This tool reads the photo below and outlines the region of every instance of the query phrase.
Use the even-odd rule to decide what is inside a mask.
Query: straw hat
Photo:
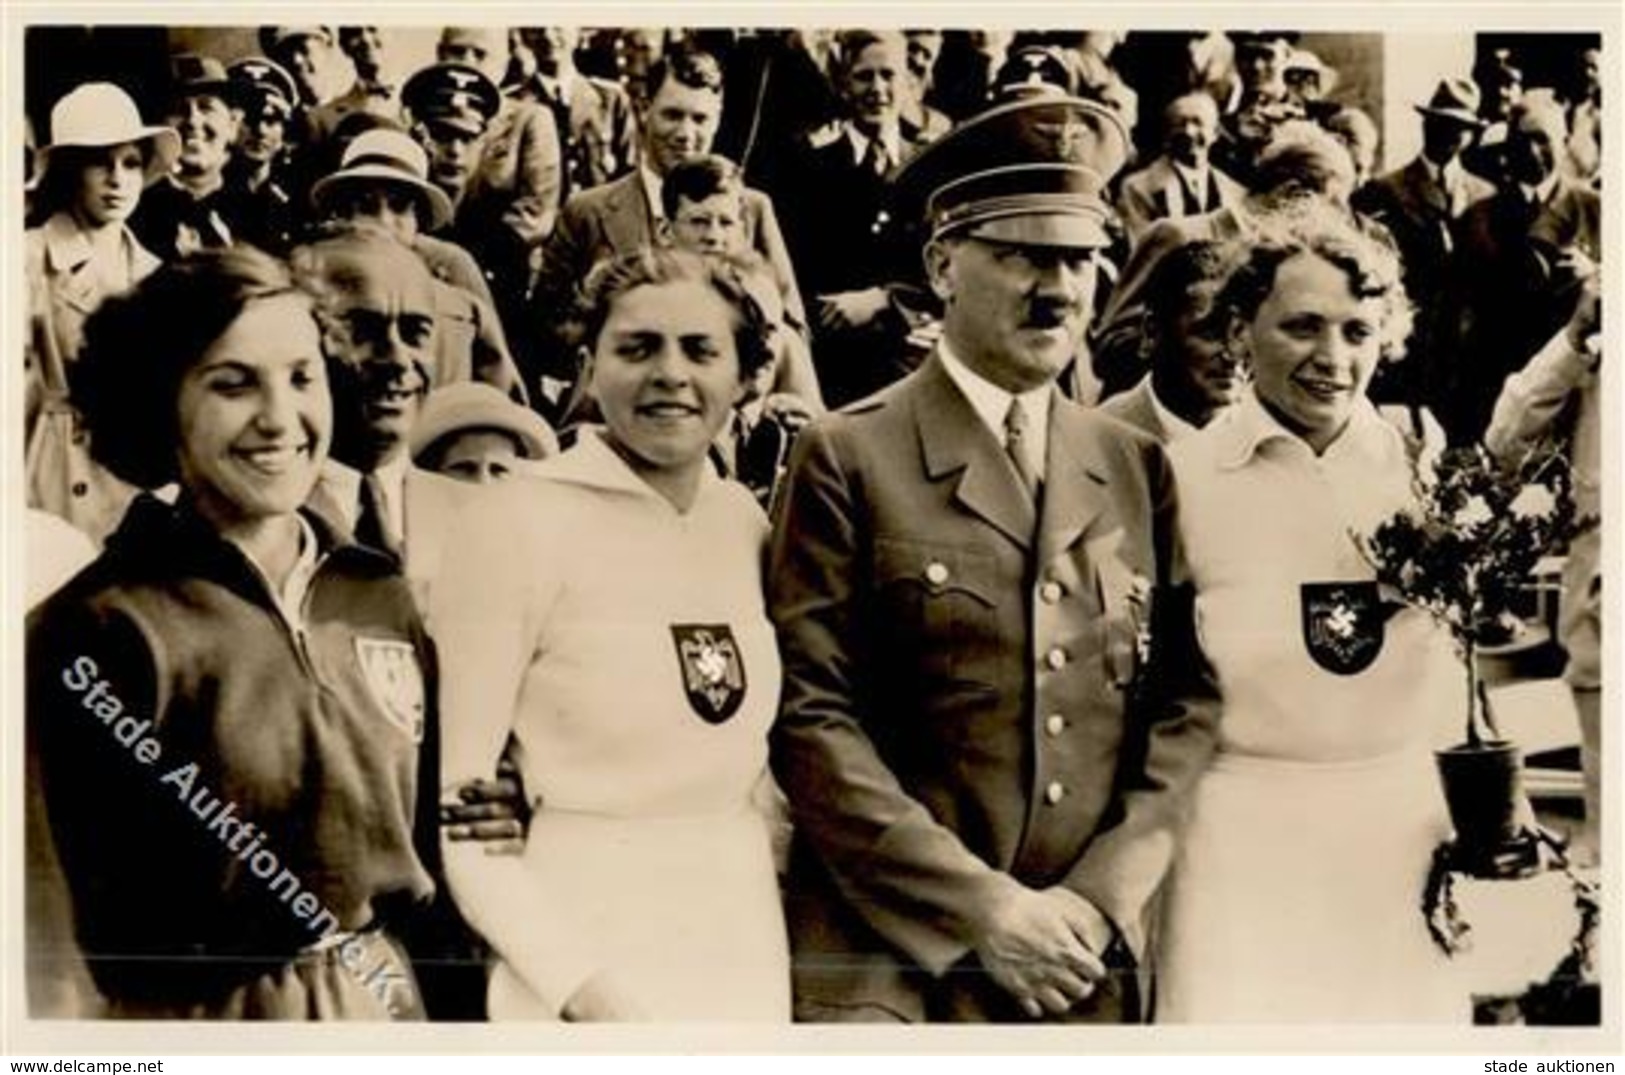
[[[342,190],[360,183],[392,183],[410,189],[418,199],[421,231],[432,232],[450,221],[453,213],[452,203],[445,193],[427,181],[428,163],[423,148],[408,135],[400,131],[381,128],[363,132],[352,140],[344,152],[339,170],[316,182],[310,191],[311,202],[318,212],[327,212],[335,196]]]
[[[148,183],[169,172],[179,154],[180,138],[176,131],[167,126],[144,125],[136,104],[124,90],[108,82],[91,82],[80,85],[57,101],[52,110],[50,120],[51,142],[40,150],[43,167],[47,168],[55,151],[67,148],[104,148],[130,143],[150,144],[144,177]]]
[[[516,403],[493,386],[479,381],[466,381],[435,388],[427,397],[420,415],[410,434],[410,446],[413,457],[419,460],[449,436],[474,431],[492,431],[512,436],[523,459],[538,460],[558,453],[558,439],[542,418],[533,411]]]
[[[1485,122],[1478,114],[1481,96],[1477,85],[1469,79],[1458,77],[1448,77],[1441,80],[1427,104],[1413,106],[1422,114],[1450,119],[1469,127],[1480,128],[1486,126]]]

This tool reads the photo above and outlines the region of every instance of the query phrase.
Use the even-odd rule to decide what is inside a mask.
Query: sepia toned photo
[[[1334,1029],[1355,1050],[1434,1033],[1462,1048],[1514,1026],[1594,1050],[1619,1029],[1610,752],[1603,750],[1605,413],[1604,212],[1603,83],[1617,80],[1617,11],[1536,27],[1487,20],[1213,14],[1042,9],[1022,24],[973,30],[963,9],[740,20],[672,7],[658,26],[479,6],[350,22],[310,7],[231,18],[78,20],[32,8],[12,25],[24,158],[11,208],[17,483],[6,490],[21,565],[10,816],[18,817],[10,1022],[53,1041],[115,1025],[358,1023],[381,1050],[428,1042],[405,1022],[498,1036],[551,1025],[730,1026],[770,1049],[796,1033],[975,1025],[1086,1053],[1093,1034],[1139,1028],[1134,1050],[1230,1031]]]

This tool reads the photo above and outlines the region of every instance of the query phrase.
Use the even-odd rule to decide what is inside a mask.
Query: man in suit
[[[596,262],[660,241],[665,219],[661,192],[663,177],[678,164],[709,153],[721,115],[723,89],[721,67],[710,53],[680,48],[650,67],[650,103],[638,120],[643,152],[639,168],[620,179],[570,197],[542,257],[542,265],[534,295],[534,323],[559,324],[571,313],[573,293]],[[742,195],[744,242],[767,262],[784,297],[789,324],[801,329],[806,323],[795,276],[772,202],[765,194],[747,187]],[[543,349],[534,358],[537,371],[555,381],[566,393],[575,380],[575,357],[564,340],[543,340]]]
[[[1415,106],[1422,117],[1422,147],[1417,156],[1401,168],[1378,177],[1357,191],[1351,202],[1356,210],[1387,227],[1401,253],[1406,293],[1419,313],[1402,362],[1380,371],[1372,389],[1373,397],[1386,402],[1413,402],[1436,407],[1443,402],[1443,349],[1452,343],[1443,300],[1451,269],[1454,227],[1470,206],[1494,194],[1493,185],[1466,170],[1460,157],[1485,123],[1479,116],[1479,88],[1468,78],[1448,77],[1441,80],[1428,103]]]
[[[1598,272],[1601,247],[1600,202],[1597,193],[1562,174],[1568,126],[1560,103],[1547,92],[1529,91],[1511,111],[1506,147],[1508,182],[1492,196],[1472,204],[1456,223],[1448,302],[1455,332],[1451,347],[1441,349],[1451,365],[1441,376],[1446,386],[1438,415],[1453,443],[1472,443],[1482,437],[1505,379],[1522,367],[1572,316],[1586,280]]]
[[[381,230],[408,247],[430,271],[436,299],[436,362],[431,368],[434,385],[474,378],[489,383],[523,403],[529,400],[477,264],[467,252],[455,244],[423,233],[445,226],[452,213],[450,201],[440,189],[428,182],[425,151],[402,131],[379,129],[365,132],[349,143],[339,169],[315,183],[311,193],[312,207],[338,229]]]
[[[1149,923],[1188,796],[1214,745],[1217,700],[1210,672],[1194,647],[1188,587],[1181,587],[1168,463],[1156,442],[1058,396],[1053,380],[1075,352],[1092,308],[1098,251],[1107,244],[1105,184],[1127,156],[1127,133],[1110,109],[1061,94],[1036,94],[975,116],[923,153],[899,180],[927,206],[927,274],[945,310],[941,343],[921,367],[888,390],[806,427],[797,440],[770,543],[769,600],[785,663],[784,698],[772,741],[772,761],[797,829],[786,885],[797,1016],[803,1020],[1002,1021],[1043,1018],[1107,1023],[1142,1018]]]
[[[1210,164],[1208,157],[1218,129],[1218,106],[1207,93],[1191,92],[1174,99],[1165,110],[1165,153],[1123,179],[1118,199],[1118,209],[1130,241],[1137,241],[1154,220],[1195,216],[1240,203],[1246,188]]]
[[[580,31],[569,27],[526,28],[519,31],[520,41],[534,53],[536,73],[510,92],[515,99],[538,103],[552,110],[562,164],[561,199],[595,187],[631,172],[636,164],[638,137],[631,98],[618,83],[578,72],[574,59]]]
[[[1324,199],[1345,207],[1354,189],[1354,163],[1343,143],[1319,125],[1299,120],[1276,126],[1257,161],[1254,185],[1241,201],[1204,214],[1154,221],[1134,245],[1105,303],[1091,336],[1093,371],[1103,385],[1102,399],[1133,384],[1146,372],[1140,351],[1145,285],[1156,265],[1166,254],[1193,240],[1228,241],[1252,234],[1256,218],[1310,199]]]
[[[445,548],[445,536],[469,486],[412,465],[409,438],[429,390],[435,361],[436,297],[431,274],[409,248],[383,233],[360,231],[325,239],[300,250],[294,265],[320,297],[319,311],[335,406],[333,447],[313,494],[329,511],[329,516],[350,526],[358,541],[398,557],[422,609]]]
[[[841,123],[812,132],[786,161],[772,194],[784,217],[789,244],[799,278],[811,299],[813,357],[825,397],[833,407],[857,400],[902,377],[920,360],[898,345],[910,330],[896,284],[918,282],[918,240],[904,231],[892,181],[893,173],[925,145],[920,132],[904,128],[901,111],[908,93],[907,40],[901,31],[849,30],[840,34],[835,79],[846,110]]]

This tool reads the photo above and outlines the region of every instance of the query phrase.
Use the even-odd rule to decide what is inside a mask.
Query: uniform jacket
[[[1153,399],[1150,378],[1148,374],[1132,388],[1109,398],[1099,405],[1099,411],[1139,429],[1160,443],[1166,445],[1169,439],[1167,430]]]
[[[897,1018],[1011,1019],[1013,1007],[968,958],[974,922],[1012,877],[1031,887],[1066,885],[1101,909],[1119,933],[1109,957],[1126,987],[1143,966],[1151,904],[1169,863],[1188,790],[1210,757],[1217,695],[1190,631],[1188,590],[1170,586],[1180,572],[1173,521],[1174,495],[1165,456],[1151,440],[1058,398],[1051,413],[1042,519],[1039,524],[1001,449],[935,357],[895,387],[800,433],[775,521],[768,589],[785,668],[784,700],[773,738],[773,766],[790,802],[798,839],[787,887],[798,1008],[805,1019],[865,1008]],[[1083,1011],[1083,1019],[1121,1019],[1134,1009],[1126,1000],[1121,1011]],[[1148,654],[1137,645],[1150,622],[1158,625]]]
[[[1155,220],[1191,216],[1185,210],[1183,181],[1169,158],[1165,155],[1156,158],[1144,168],[1130,174],[1123,179],[1117,205],[1130,240],[1135,241]],[[1203,213],[1239,203],[1246,191],[1241,184],[1210,164],[1208,168],[1207,190],[1197,193]]]
[[[50,820],[29,830],[53,838],[63,874],[31,877],[35,899],[68,890],[73,897],[79,944],[103,994],[151,1005],[203,1006],[248,980],[274,970],[319,938],[317,905],[344,931],[419,910],[433,891],[436,779],[437,755],[432,654],[409,596],[388,560],[349,543],[317,515],[307,514],[322,550],[297,632],[276,610],[262,577],[241,552],[187,510],[145,497],[137,500],[103,556],[44,604],[29,621],[28,645],[29,808]],[[245,865],[245,821],[266,835],[262,842],[312,902],[290,904],[287,887]],[[155,739],[160,753],[144,762],[135,747],[144,734]],[[47,849],[30,847],[30,862],[49,861]]]

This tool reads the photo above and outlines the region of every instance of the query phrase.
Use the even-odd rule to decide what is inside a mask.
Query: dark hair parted
[[[720,63],[714,55],[688,43],[681,43],[671,48],[649,66],[645,83],[650,97],[655,96],[670,78],[679,84],[694,89],[706,90],[721,96],[724,89],[723,71]]]
[[[700,202],[720,193],[741,193],[744,185],[739,167],[728,158],[717,154],[707,154],[679,162],[664,177],[661,187],[662,206],[668,219],[674,219],[682,200]]]
[[[1238,262],[1217,297],[1218,310],[1231,317],[1250,322],[1274,289],[1278,267],[1298,254],[1313,254],[1343,272],[1353,295],[1361,299],[1373,298],[1382,300],[1381,355],[1386,361],[1399,358],[1413,325],[1413,311],[1402,282],[1400,259],[1385,231],[1333,205],[1322,202],[1295,203],[1290,209],[1259,215],[1256,232],[1234,240],[1242,246]]]
[[[1211,240],[1193,240],[1176,247],[1161,258],[1148,276],[1143,296],[1148,316],[1156,323],[1163,323],[1178,317],[1199,304],[1211,305],[1234,267],[1239,251],[1233,244]]]
[[[612,260],[600,261],[589,273],[581,289],[574,323],[579,332],[579,343],[591,352],[617,298],[639,287],[691,282],[709,286],[736,314],[734,339],[743,381],[771,362],[770,327],[761,306],[752,295],[748,281],[753,266],[746,259],[714,254],[703,254],[671,248],[642,246]]]
[[[84,349],[70,374],[71,397],[89,429],[92,456],[123,480],[143,488],[156,488],[177,479],[178,421],[176,407],[181,381],[252,302],[288,293],[304,293],[281,261],[255,248],[242,245],[200,252],[162,266],[128,293],[107,299],[86,324]]]

